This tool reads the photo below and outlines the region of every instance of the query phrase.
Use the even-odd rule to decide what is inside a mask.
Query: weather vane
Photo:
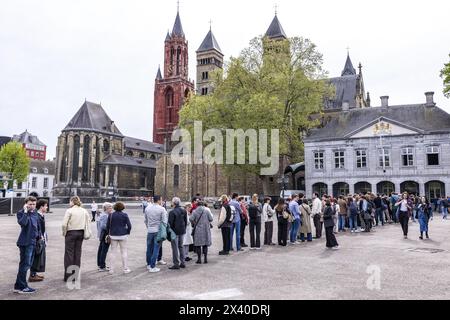
[[[277,15],[277,12],[278,6],[276,3],[274,6],[275,11],[275,15]]]
[[[210,32],[212,28],[212,21],[210,18],[209,22],[210,26]]]

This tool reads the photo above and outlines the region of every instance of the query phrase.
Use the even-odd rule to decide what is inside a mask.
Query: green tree
[[[325,80],[326,74],[322,68],[322,56],[310,40],[298,37],[278,41],[260,37],[251,40],[250,46],[242,51],[239,57],[230,59],[226,66],[224,73],[220,71],[213,73],[214,93],[208,96],[191,96],[180,112],[180,126],[191,131],[193,120],[202,121],[204,130],[213,128],[222,130],[229,129],[269,129],[279,129],[280,135],[280,156],[291,162],[303,161],[303,134],[319,124],[310,116],[320,113],[323,106],[324,98],[331,96],[333,91]],[[245,172],[259,175],[262,165],[239,165],[225,165],[225,170],[230,176]],[[268,180],[266,176],[260,176],[264,190],[267,190]],[[247,142],[246,161],[249,155]]]
[[[11,186],[14,181],[21,182],[27,178],[29,170],[29,163],[30,161],[26,154],[25,150],[20,143],[12,141],[4,145],[0,150],[0,172],[10,175]]]
[[[445,97],[450,98],[450,60],[449,62],[445,64],[443,69],[442,69],[440,73],[440,77],[443,79],[443,83],[444,87],[443,92]],[[449,57],[450,59],[450,55],[449,53]]]

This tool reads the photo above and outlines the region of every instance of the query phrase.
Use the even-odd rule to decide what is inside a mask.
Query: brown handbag
[[[110,217],[107,218],[110,219],[110,226],[108,232],[108,233],[105,237],[105,241],[107,244],[111,244],[111,240],[110,233],[112,221],[112,212]]]

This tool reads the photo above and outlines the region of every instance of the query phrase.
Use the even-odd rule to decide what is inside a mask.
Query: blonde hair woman
[[[258,200],[258,195],[254,194],[252,197],[252,201],[249,205],[248,209],[249,217],[250,243],[250,250],[260,250],[261,248],[260,242],[261,224],[262,207]]]
[[[75,270],[72,270],[73,266],[81,267],[82,244],[84,239],[89,239],[91,235],[90,222],[90,214],[83,208],[79,197],[75,196],[70,199],[70,208],[66,211],[62,225],[62,232],[65,239],[65,243],[64,266],[65,270],[64,277],[64,281],[67,281],[72,274],[77,274]]]

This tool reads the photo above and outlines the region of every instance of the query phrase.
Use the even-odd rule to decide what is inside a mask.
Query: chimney
[[[434,92],[425,92],[426,100],[426,106],[432,107],[436,105],[434,102],[433,98],[434,94]]]
[[[342,110],[344,111],[348,111],[349,109],[349,103],[348,101],[344,101],[342,105]]]
[[[367,92],[367,96],[366,100],[367,104],[367,107],[371,107],[371,103],[370,94],[371,93]]]
[[[388,107],[388,102],[389,96],[383,96],[379,97],[381,98],[381,107]]]

